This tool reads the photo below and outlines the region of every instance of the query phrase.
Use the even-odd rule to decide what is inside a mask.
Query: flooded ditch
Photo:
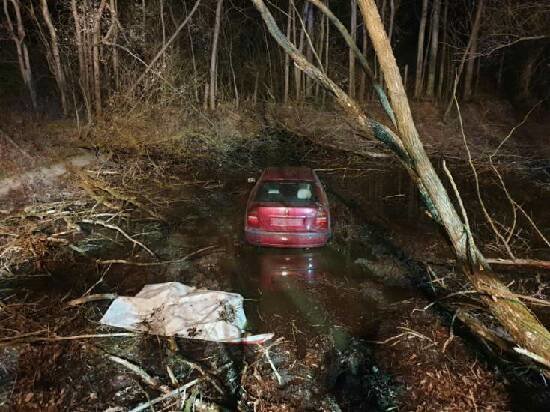
[[[404,172],[375,163],[352,167],[333,164],[328,155],[281,142],[229,157],[241,167],[209,173],[203,170],[175,167],[164,184],[146,188],[162,194],[164,222],[146,217],[124,224],[123,229],[145,244],[163,261],[171,261],[193,251],[204,250],[188,260],[152,266],[118,264],[94,265],[94,259],[144,260],[144,252],[107,229],[81,224],[82,237],[75,243],[87,257],[71,254],[48,256],[45,263],[32,268],[33,273],[1,280],[2,300],[12,308],[1,318],[7,335],[50,329],[60,336],[116,332],[97,323],[109,302],[94,302],[75,309],[64,306],[69,299],[88,293],[136,294],[145,284],[175,281],[199,287],[236,292],[244,296],[249,330],[254,333],[273,332],[276,338],[264,347],[235,346],[176,339],[177,351],[168,340],[153,337],[93,339],[12,344],[3,344],[0,351],[2,398],[0,404],[5,409],[127,410],[157,395],[138,378],[108,361],[109,353],[128,359],[163,381],[184,383],[198,376],[202,381],[187,398],[233,410],[408,410],[407,402],[434,410],[452,400],[457,408],[499,410],[513,406],[519,397],[506,389],[510,382],[499,370],[489,366],[472,343],[450,335],[450,316],[423,309],[428,305],[426,273],[421,274],[416,259],[441,262],[451,256],[442,236],[423,211],[416,192]],[[242,237],[244,208],[251,185],[245,182],[265,165],[306,164],[318,168],[330,198],[335,228],[334,240],[325,248],[304,250],[257,248],[245,244]],[[513,177],[512,189],[520,189],[523,203],[547,229],[549,216],[544,210],[549,188],[532,184],[527,191],[524,179]],[[474,215],[475,227],[489,239],[485,225],[479,216],[469,174],[465,168],[455,176]],[[483,192],[492,208],[507,213],[498,186],[488,178]],[[16,320],[36,322],[22,331]],[[527,244],[534,244],[527,233],[520,238]],[[464,393],[460,381],[472,386]],[[262,163],[249,163],[256,156]]]

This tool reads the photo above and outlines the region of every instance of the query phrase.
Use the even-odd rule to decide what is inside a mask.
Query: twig
[[[160,390],[166,394],[170,392],[168,388],[165,385],[161,385],[158,379],[154,378],[141,368],[138,366],[126,360],[114,355],[108,355],[109,359],[123,366],[131,371],[140,377],[142,381],[154,389]]]
[[[192,369],[198,371],[203,377],[205,379],[214,386],[214,387],[222,396],[226,393],[215,380],[211,373],[207,372],[203,367],[196,363],[186,359],[179,355],[175,355],[176,359],[187,365]]]
[[[462,200],[462,198],[450,171],[447,167],[445,160],[443,160],[443,168],[448,177],[456,197],[458,201],[464,222],[464,226],[466,233],[468,237],[467,241],[472,252],[476,249],[475,243],[469,222],[468,216]]]
[[[139,412],[147,409],[160,402],[170,399],[179,395],[183,393],[185,399],[187,389],[197,384],[201,379],[195,379],[176,389],[163,395],[152,400],[148,402],[141,404],[135,408],[131,409],[130,412]]]
[[[31,333],[12,337],[0,338],[0,344],[8,342],[11,344],[16,343],[44,342],[68,341],[71,340],[92,339],[99,338],[126,337],[134,337],[138,336],[138,334],[125,332],[117,333],[95,334],[90,334],[67,336],[59,336],[35,337],[31,334],[39,334],[36,332]],[[40,331],[43,332],[48,332],[46,331]]]
[[[507,241],[497,228],[492,218],[488,212],[486,208],[485,203],[482,198],[481,193],[479,179],[477,171],[473,163],[472,156],[469,148],[464,130],[461,112],[459,104],[455,95],[454,100],[457,108],[459,123],[464,145],[466,149],[469,164],[473,172],[476,186],[476,191],[478,199],[484,215],[490,226],[497,237],[502,243],[506,250],[509,256],[513,259],[516,259]]]
[[[106,223],[106,222],[98,220],[82,219],[80,222],[89,224],[102,226],[116,231],[123,235],[127,239],[134,244],[140,246],[145,250],[152,256],[156,258],[158,256],[154,252],[141,242],[133,238],[124,231],[119,227],[115,225]]]
[[[102,265],[118,264],[122,264],[147,267],[145,266],[156,266],[169,264],[182,262],[186,261],[192,257],[201,253],[207,250],[215,248],[217,246],[213,245],[211,246],[205,247],[195,251],[181,258],[176,259],[172,260],[153,262],[137,262],[121,259],[116,259],[102,260],[100,259],[96,260],[96,263]]]

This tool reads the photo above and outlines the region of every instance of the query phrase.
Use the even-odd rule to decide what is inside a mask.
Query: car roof
[[[315,176],[313,170],[309,168],[305,167],[270,167],[266,168],[262,176],[262,180],[267,181],[271,181],[275,180],[280,181],[315,181]]]

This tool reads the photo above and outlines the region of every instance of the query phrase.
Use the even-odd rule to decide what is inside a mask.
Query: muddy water
[[[382,249],[380,245],[355,244],[344,249],[335,240],[326,247],[310,249],[283,249],[254,247],[246,244],[243,239],[243,218],[247,195],[251,187],[244,182],[245,178],[229,181],[206,190],[182,193],[180,198],[189,200],[169,213],[173,223],[159,242],[154,246],[156,251],[171,257],[181,253],[178,249],[199,248],[214,245],[223,248],[223,252],[216,262],[219,270],[211,276],[222,277],[221,284],[245,296],[245,310],[249,321],[248,328],[255,333],[274,332],[278,337],[283,336],[296,342],[298,348],[313,335],[330,335],[338,345],[344,345],[347,338],[352,336],[364,338],[375,337],[379,311],[382,306],[413,296],[413,292],[404,279],[399,285],[384,284],[380,277],[374,276],[366,261],[377,261]]]

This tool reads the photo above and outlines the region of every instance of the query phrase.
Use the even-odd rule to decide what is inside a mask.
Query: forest
[[[550,2],[537,0],[0,0],[0,410],[214,410],[439,411],[488,410],[547,411],[550,406],[550,97]],[[326,247],[296,250],[253,247],[242,238],[247,196],[264,168],[306,166],[319,175],[330,202],[332,238]],[[272,333],[274,337],[257,345],[196,339],[196,329],[181,336],[155,332],[145,317],[138,332],[105,325],[103,318],[111,303],[162,282],[179,282],[201,290],[225,291],[242,295],[247,319],[243,337]],[[219,321],[240,316],[225,309]]]

